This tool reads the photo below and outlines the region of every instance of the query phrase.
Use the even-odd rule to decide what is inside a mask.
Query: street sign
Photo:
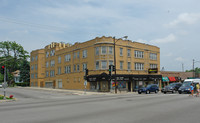
[[[87,81],[85,81],[84,84],[84,86],[87,86]]]

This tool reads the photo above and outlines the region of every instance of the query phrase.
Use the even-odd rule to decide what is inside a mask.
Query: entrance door
[[[58,88],[62,88],[62,81],[58,81]]]
[[[128,82],[128,90],[130,93],[131,89],[131,82]]]

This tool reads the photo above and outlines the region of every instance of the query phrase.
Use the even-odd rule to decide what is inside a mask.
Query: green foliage
[[[200,73],[200,68],[196,67],[194,70],[195,73]],[[189,70],[186,70],[186,72],[193,72],[193,69]]]
[[[20,67],[20,81],[27,82],[31,81],[30,80],[30,63],[28,61],[24,60],[23,60]]]
[[[14,41],[3,41],[1,42],[0,43],[0,61],[1,65],[5,65],[6,66],[7,76],[8,74],[7,79],[8,83],[9,81],[10,83],[13,78],[12,73],[13,72],[20,69],[20,67],[24,60],[25,60],[26,62],[29,57],[29,53],[25,50],[24,49],[20,44],[18,44]],[[0,80],[2,80],[2,78],[0,75]]]

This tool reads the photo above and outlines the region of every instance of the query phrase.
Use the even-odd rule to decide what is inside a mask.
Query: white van
[[[199,83],[200,85],[200,79],[185,79],[183,83],[188,82],[195,83]]]

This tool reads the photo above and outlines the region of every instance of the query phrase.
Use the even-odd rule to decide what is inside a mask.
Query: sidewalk
[[[116,95],[115,93],[107,92],[98,92],[86,91],[86,92],[83,90],[74,90],[60,89],[46,88],[32,87],[17,87],[20,88],[32,89],[39,90],[53,91],[58,92],[67,92],[72,94],[73,95]],[[125,92],[122,93],[118,92],[117,94],[133,94],[136,92],[131,92],[123,93]]]

